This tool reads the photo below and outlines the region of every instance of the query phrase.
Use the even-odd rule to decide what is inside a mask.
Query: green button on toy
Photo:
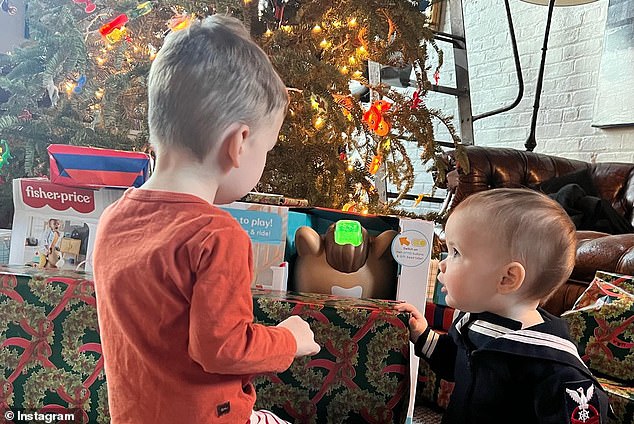
[[[360,222],[353,220],[338,220],[335,226],[334,239],[336,244],[341,245],[349,244],[356,247],[362,244],[363,240],[362,229]]]

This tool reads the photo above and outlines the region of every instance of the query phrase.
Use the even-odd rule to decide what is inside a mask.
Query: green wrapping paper
[[[0,377],[0,417],[9,409],[15,413],[17,409],[45,414],[73,413],[75,423],[108,423],[107,396],[97,321],[93,283],[83,275],[68,272],[46,273],[27,268],[23,270],[0,267],[0,363],[3,373]]]
[[[257,398],[256,409],[268,409],[290,422],[301,424],[344,423],[405,423],[409,393],[409,348],[407,324],[407,316],[393,310],[394,302],[378,300],[347,298],[327,295],[269,291],[253,289],[255,321],[266,324],[276,324],[291,315],[298,315],[307,320],[315,334],[315,339],[323,349],[315,356],[296,359],[289,369],[283,373],[260,376],[255,379]]]
[[[606,391],[617,418],[616,423],[634,423],[634,277],[600,271],[597,271],[591,284],[575,303],[572,309],[561,315],[568,322],[572,338],[577,344],[580,356],[597,377]]]

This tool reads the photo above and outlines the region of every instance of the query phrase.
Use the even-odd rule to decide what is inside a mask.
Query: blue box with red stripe
[[[144,183],[149,176],[150,157],[146,153],[56,144],[52,144],[47,147],[50,163],[50,178],[51,182],[68,186],[92,188],[113,187],[117,188],[138,187]]]

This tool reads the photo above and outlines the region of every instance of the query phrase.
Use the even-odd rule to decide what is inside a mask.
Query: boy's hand
[[[285,328],[291,332],[295,338],[297,346],[295,357],[309,356],[317,353],[320,351],[320,347],[314,340],[314,334],[307,322],[298,316],[293,315],[278,324],[277,326]]]
[[[428,323],[425,318],[416,307],[410,304],[406,303],[400,303],[395,305],[395,309],[400,312],[406,312],[410,313],[409,325],[410,335],[410,339],[412,343],[416,343],[421,334],[428,328]]]

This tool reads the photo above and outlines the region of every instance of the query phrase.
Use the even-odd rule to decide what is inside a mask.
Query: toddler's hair
[[[256,128],[278,111],[282,112],[288,106],[288,94],[285,86],[273,67],[267,55],[252,39],[240,21],[229,16],[214,15],[201,21],[194,21],[189,28],[169,34],[151,67],[148,79],[148,121],[152,144],[169,145],[187,148],[202,161],[225,129],[233,123],[239,122]]]
[[[452,213],[462,213],[477,226],[490,233],[502,249],[507,249],[510,260],[520,262],[526,269],[525,282],[521,290],[528,299],[544,299],[569,277],[575,264],[576,246],[576,229],[568,215],[559,204],[545,195],[531,189],[501,188],[479,192],[469,196],[456,206]]]

